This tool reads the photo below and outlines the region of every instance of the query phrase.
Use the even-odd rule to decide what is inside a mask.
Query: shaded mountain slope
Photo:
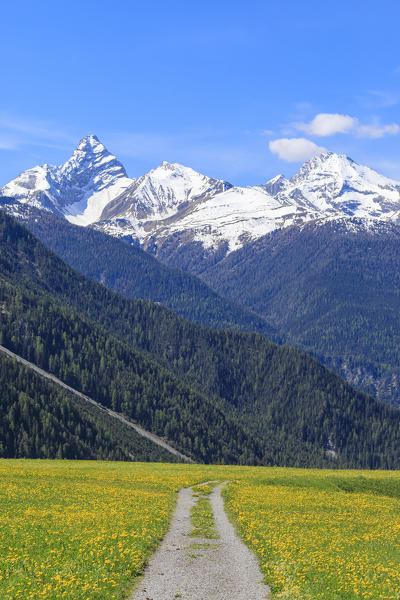
[[[239,298],[247,306],[265,317],[281,330],[289,343],[298,345],[313,353],[356,385],[364,388],[383,400],[396,404],[400,404],[400,227],[394,224],[375,223],[366,228],[364,222],[353,220],[345,222],[333,222],[325,224],[309,224],[301,228],[290,228],[275,232],[230,255],[202,274],[206,282],[219,292],[234,300]]]
[[[43,458],[160,461],[175,462],[176,457],[142,437],[125,425],[84,402],[71,393],[34,373],[27,367],[0,353],[0,458]]]
[[[279,336],[275,329],[262,318],[237,304],[222,298],[198,278],[180,270],[163,264],[137,246],[129,245],[120,240],[89,228],[85,228],[72,225],[67,221],[56,217],[52,213],[25,206],[17,211],[23,224],[50,249],[76,270],[124,296],[133,299],[148,299],[162,304],[188,320],[198,324],[216,328],[225,328],[230,327],[244,331],[256,331],[278,342]],[[3,198],[1,202],[7,210],[7,200]]]
[[[2,299],[1,328],[4,344],[102,403],[130,416],[144,426],[172,440],[184,452],[204,461],[323,466],[396,467],[399,463],[399,413],[358,392],[306,354],[294,349],[277,346],[259,335],[207,329],[188,323],[163,307],[148,302],[127,300],[76,273],[11,218],[0,214],[0,267]]]

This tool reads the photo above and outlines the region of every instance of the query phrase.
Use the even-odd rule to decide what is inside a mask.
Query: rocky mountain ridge
[[[12,198],[19,204],[29,204],[64,217],[74,224],[85,226],[90,225],[111,235],[128,239],[157,254],[159,248],[166,244],[181,247],[191,244],[200,244],[204,251],[214,253],[218,251],[224,255],[275,230],[312,221],[319,222],[357,218],[367,229],[375,222],[398,222],[400,215],[400,182],[385,177],[343,155],[326,152],[315,156],[304,164],[296,175],[288,179],[281,174],[262,185],[250,187],[234,187],[229,182],[208,177],[182,165],[163,162],[160,166],[137,179],[129,178],[119,160],[106,149],[96,136],[90,135],[81,141],[69,160],[62,166],[43,165],[24,172],[0,190],[0,196]]]

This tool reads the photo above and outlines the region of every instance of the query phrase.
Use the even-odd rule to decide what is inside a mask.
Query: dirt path
[[[160,547],[153,556],[143,578],[137,587],[130,600],[173,600],[178,597],[184,600],[263,600],[269,597],[269,588],[262,583],[262,575],[255,557],[237,536],[225,513],[221,493],[221,485],[213,490],[210,499],[214,514],[216,527],[220,535],[220,539],[216,540],[189,537],[192,527],[190,517],[190,509],[195,503],[191,489],[184,489],[179,492],[177,507],[169,531]]]
[[[91,398],[71,387],[52,374],[42,369],[33,363],[30,362],[1,345],[0,346],[0,351],[36,372],[38,374],[70,392],[104,412],[113,418],[118,420],[134,430],[140,435],[148,439],[157,445],[163,448],[172,454],[179,457],[187,462],[193,463],[194,461],[177,450],[156,435],[144,429],[139,425],[131,421],[120,414],[103,406]]]

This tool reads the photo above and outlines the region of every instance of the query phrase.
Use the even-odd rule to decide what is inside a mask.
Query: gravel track
[[[191,488],[182,489],[179,493],[177,506],[169,530],[162,543],[151,559],[144,576],[129,600],[173,600],[179,597],[183,600],[263,600],[269,597],[269,588],[265,585],[257,561],[252,553],[237,536],[224,510],[220,484],[211,493],[210,499],[214,514],[216,527],[221,539],[215,540],[193,537],[189,537],[192,527],[190,516],[190,510],[197,500],[193,497]],[[199,548],[200,543],[205,545]]]

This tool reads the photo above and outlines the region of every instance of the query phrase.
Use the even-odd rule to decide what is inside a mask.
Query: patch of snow
[[[195,241],[201,241],[206,248],[218,246],[222,240],[228,242],[230,251],[234,250],[243,245],[243,235],[247,240],[256,238],[270,232],[286,223],[294,224],[297,218],[304,216],[304,211],[294,204],[283,204],[260,188],[233,188],[214,196],[204,203],[199,205],[189,215],[170,227],[170,233],[185,230],[195,230]]]
[[[68,221],[76,225],[85,226],[94,223],[99,220],[102,213],[106,205],[114,198],[120,194],[131,185],[132,180],[126,177],[116,179],[115,183],[111,183],[103,189],[96,191],[88,190],[79,202],[69,205],[63,210]]]

